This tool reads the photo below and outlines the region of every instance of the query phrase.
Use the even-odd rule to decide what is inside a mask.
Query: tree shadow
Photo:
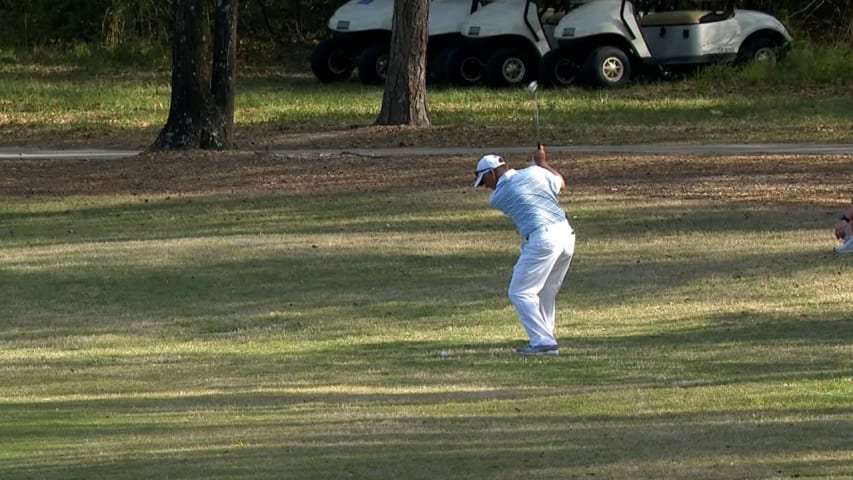
[[[530,392],[513,389],[496,392],[492,398],[452,396],[444,398],[446,414],[428,413],[437,400],[432,394],[377,397],[370,395],[330,395],[325,397],[292,395],[219,395],[123,402],[112,400],[0,405],[0,411],[19,422],[5,437],[10,442],[26,442],[40,437],[48,447],[29,457],[4,462],[0,474],[42,478],[144,478],[172,476],[183,478],[432,478],[451,475],[455,478],[570,478],[574,477],[641,478],[776,478],[780,476],[843,475],[850,458],[843,446],[853,441],[850,405],[798,411],[756,407],[726,410],[591,415],[582,412],[582,398],[567,395],[556,399],[556,411],[530,411]],[[459,413],[459,401],[498,410],[489,414]],[[53,412],[53,420],[40,426],[31,423],[46,411]],[[418,410],[409,414],[396,413],[407,405]],[[113,444],[113,454],[95,450]],[[353,413],[343,416],[335,413],[345,408]],[[195,418],[184,417],[190,409]]]

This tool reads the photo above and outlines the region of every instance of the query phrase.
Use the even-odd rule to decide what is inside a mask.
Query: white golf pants
[[[568,271],[573,256],[575,244],[575,233],[567,221],[540,229],[531,234],[521,245],[519,257],[514,267],[508,291],[509,298],[533,346],[558,344],[554,335],[555,321],[556,296]]]

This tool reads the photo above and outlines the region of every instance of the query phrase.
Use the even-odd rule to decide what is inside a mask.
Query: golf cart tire
[[[345,42],[338,38],[333,37],[320,41],[313,51],[310,58],[311,69],[316,78],[321,82],[326,83],[345,80],[350,77],[355,66],[344,45]]]
[[[510,86],[521,85],[531,80],[535,73],[532,67],[532,63],[527,55],[520,49],[512,47],[506,47],[495,50],[488,58],[485,63],[485,80],[488,85],[495,88]]]
[[[450,52],[450,48],[444,48],[430,58],[428,58],[427,67],[427,75],[426,77],[427,83],[436,84],[446,83],[448,81],[445,69],[447,58]]]
[[[557,50],[552,50],[543,57],[539,64],[538,75],[539,83],[548,87],[566,87],[578,83],[581,71],[578,65],[566,54]]]
[[[771,38],[764,35],[748,38],[741,47],[737,59],[737,63],[744,64],[754,62],[769,62],[770,65],[774,65],[780,58],[781,46]]]
[[[384,83],[387,74],[387,70],[389,55],[389,45],[385,43],[374,43],[365,48],[358,58],[358,71],[359,78],[364,85],[372,85]]]
[[[484,67],[481,59],[475,55],[472,51],[467,48],[461,46],[457,46],[449,49],[444,59],[443,68],[444,79],[453,86],[472,86],[480,83],[483,79]]]
[[[631,75],[631,61],[627,54],[622,50],[616,47],[608,46],[602,46],[591,52],[587,59],[585,67],[585,71],[587,79],[591,84],[603,87],[612,88],[617,88],[625,86],[629,82]]]

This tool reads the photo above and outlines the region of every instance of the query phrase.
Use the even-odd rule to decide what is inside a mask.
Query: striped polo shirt
[[[506,171],[499,179],[496,186],[489,199],[490,205],[501,211],[510,217],[522,237],[525,238],[540,228],[568,220],[556,196],[560,191],[562,184],[562,178],[541,167],[535,166],[530,166],[519,170],[511,169]]]

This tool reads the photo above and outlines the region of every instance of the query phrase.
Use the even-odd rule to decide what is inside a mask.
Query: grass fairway
[[[825,49],[797,49],[777,70],[755,65],[740,70],[725,66],[709,69],[681,81],[637,82],[624,89],[600,90],[587,88],[541,89],[538,96],[542,130],[538,135],[533,119],[534,101],[523,88],[491,89],[485,87],[458,89],[429,85],[427,100],[432,129],[370,129],[382,103],[382,87],[361,85],[356,79],[344,83],[320,84],[310,73],[285,71],[280,67],[242,65],[237,75],[235,105],[235,141],[240,150],[264,150],[268,148],[336,148],[404,146],[471,146],[487,148],[541,142],[547,145],[592,144],[601,145],[662,142],[725,143],[849,142],[853,123],[853,95],[847,80],[853,76],[853,54],[849,48]],[[143,149],[152,143],[168,116],[170,97],[170,68],[93,67],[84,59],[64,58],[0,60],[0,145],[36,148],[94,148]]]
[[[471,158],[424,161],[409,185],[391,183],[400,175],[374,178],[370,186],[354,185],[338,159],[274,159],[256,179],[241,180],[264,165],[228,160],[236,166],[225,183],[250,186],[229,192],[154,187],[3,196],[0,210],[0,479],[431,479],[727,479],[850,478],[853,465],[853,333],[850,280],[853,257],[833,256],[830,226],[848,178],[850,158],[669,159],[662,157],[553,159],[569,178],[571,192],[562,200],[578,233],[577,255],[558,305],[559,358],[517,358],[512,352],[524,335],[504,294],[518,240],[508,221],[487,207],[486,192],[469,189]],[[61,177],[67,189],[80,179],[120,185],[122,161],[78,164],[84,173]],[[7,171],[33,170],[35,178],[59,178],[57,163],[6,162]],[[358,159],[360,167],[408,171],[396,164],[412,159]],[[326,178],[321,189],[299,181],[296,168],[311,178]]]

